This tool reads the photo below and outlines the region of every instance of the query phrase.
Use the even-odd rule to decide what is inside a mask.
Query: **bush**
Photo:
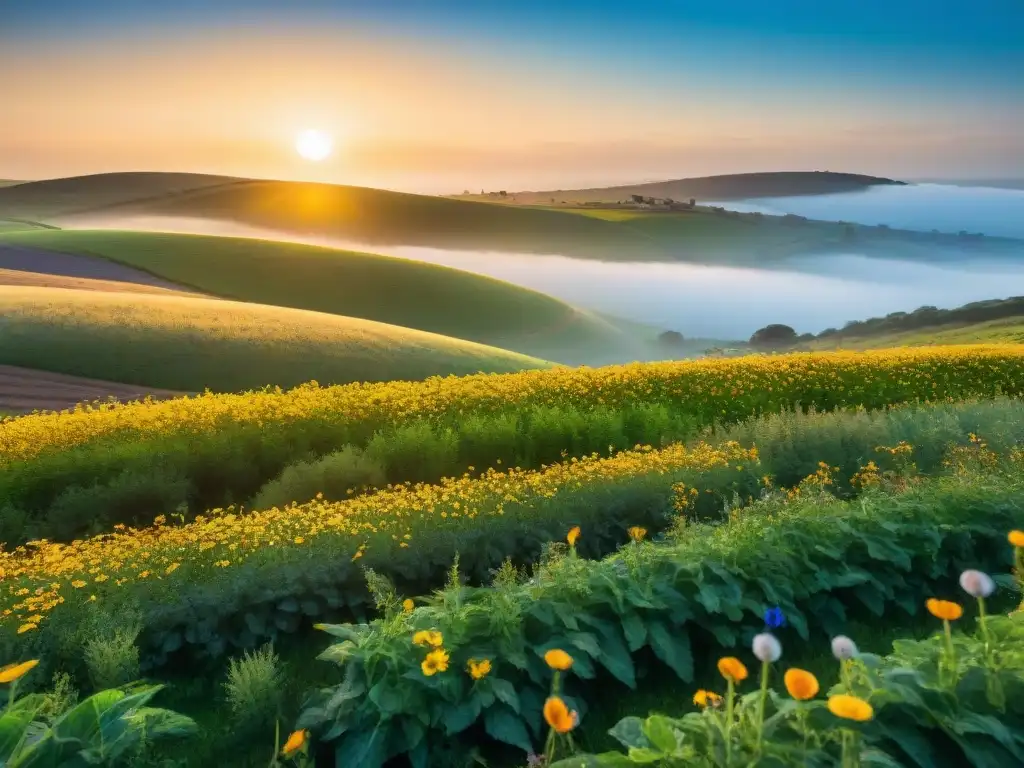
[[[251,653],[247,652],[240,658],[231,658],[224,688],[235,725],[246,731],[255,731],[272,725],[279,713],[285,684],[285,678],[281,663],[271,644],[266,645]]]
[[[127,490],[113,505],[124,522],[151,519],[184,495],[190,514],[249,500],[291,464],[335,452],[346,444],[365,448],[376,439],[375,459],[393,471],[387,482],[461,474],[470,467],[507,466],[534,467],[563,457],[643,443],[656,445],[689,437],[694,427],[733,422],[802,405],[826,411],[860,406],[875,408],[912,401],[1024,393],[1024,353],[1018,344],[999,347],[909,349],[874,353],[804,354],[770,359],[746,358],[579,369],[326,388],[304,387],[285,393],[271,391],[241,395],[209,395],[191,399],[29,416],[0,424],[0,501],[36,526],[10,526],[2,533],[14,544],[34,535],[55,539],[47,519],[56,500],[74,489],[106,488],[127,482],[158,485],[150,497]],[[73,494],[57,513],[64,541],[117,522],[86,501]],[[416,455],[419,426],[397,438],[403,426],[427,423],[445,447],[456,441],[456,457],[448,467],[432,455]],[[667,414],[668,420],[647,422],[637,414],[645,410]],[[499,438],[480,440],[483,424],[493,425]],[[92,501],[105,506],[107,501],[98,490]],[[451,461],[452,451],[447,446],[441,453]],[[572,446],[558,443],[568,435]]]
[[[769,348],[769,349],[787,346],[796,342],[797,338],[796,331],[790,326],[779,324],[771,324],[756,331],[749,340],[749,344],[754,347]]]
[[[253,500],[252,505],[254,509],[266,509],[291,503],[308,501],[320,494],[327,500],[342,500],[363,489],[379,487],[385,485],[385,475],[382,466],[354,446],[345,446],[340,450],[318,460],[292,464],[277,478],[264,486]]]
[[[94,690],[102,690],[110,688],[119,688],[139,678],[140,669],[139,650],[136,643],[141,628],[137,626],[119,626],[100,635],[96,635],[85,642],[84,649],[84,658]]]
[[[639,674],[664,674],[665,667],[686,683],[695,680],[695,670],[732,648],[746,646],[763,627],[765,608],[778,605],[789,620],[790,637],[821,642],[843,632],[847,622],[918,613],[927,597],[955,590],[955,575],[968,567],[1003,573],[1011,561],[1005,533],[1024,513],[1024,481],[1018,476],[950,478],[924,483],[899,496],[872,490],[856,502],[771,498],[720,525],[687,526],[675,543],[660,545],[632,542],[619,554],[598,562],[556,556],[525,583],[498,582],[490,589],[454,585],[411,613],[392,611],[370,624],[321,627],[341,639],[319,658],[345,665],[346,681],[311,698],[299,722],[335,746],[338,765],[380,766],[391,757],[407,755],[414,765],[429,765],[434,752],[460,732],[493,739],[533,753],[543,736],[542,706],[552,678],[543,654],[554,648],[567,649],[575,660],[562,697],[585,719],[585,699],[577,696],[577,678],[604,689],[617,682],[634,688]],[[491,662],[489,674],[475,681],[466,671],[470,663],[485,659]],[[429,666],[423,641],[444,647]],[[417,633],[436,630],[437,639]]]

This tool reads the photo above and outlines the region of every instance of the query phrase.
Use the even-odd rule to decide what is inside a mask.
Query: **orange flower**
[[[1018,530],[1014,530],[1009,533],[1008,538],[1009,542],[1015,547],[1024,548],[1024,531]]]
[[[575,526],[570,529],[567,535],[567,541],[570,547],[575,547],[577,541],[581,533],[581,529],[579,526]]]
[[[467,666],[468,671],[473,680],[478,680],[484,678],[491,672],[492,666],[491,661],[486,659],[479,661],[473,659],[469,659]]]
[[[545,662],[553,669],[561,671],[569,670],[573,663],[573,658],[567,653],[560,649],[553,649],[546,652],[544,656]]]
[[[289,737],[282,750],[282,754],[289,756],[302,749],[306,743],[308,735],[307,731],[303,729],[293,732]]]
[[[23,676],[38,664],[38,660],[31,660],[17,664],[11,664],[0,669],[0,683],[4,684],[13,682]]]
[[[741,661],[734,657],[724,657],[718,661],[718,670],[723,677],[736,683],[740,682],[747,678],[748,674],[747,669]]]
[[[415,605],[413,600],[406,598],[402,604],[404,613],[411,613],[414,609]]]
[[[428,653],[421,665],[422,674],[429,677],[439,672],[447,671],[449,659],[449,653],[439,648]]]
[[[931,598],[926,601],[927,610],[934,616],[947,621],[951,621],[959,619],[963,615],[963,610],[961,606],[954,602]]]
[[[423,630],[416,632],[413,636],[412,641],[414,645],[424,646],[428,645],[435,648],[440,647],[443,643],[443,638],[442,633],[432,630]]]
[[[787,690],[793,698],[802,701],[808,700],[814,698],[819,691],[819,683],[815,676],[810,672],[796,668],[791,668],[784,674],[784,683]]]
[[[695,694],[693,698],[693,703],[698,706],[705,708],[708,706],[716,707],[721,703],[722,699],[719,695],[711,691],[700,689]]]
[[[643,540],[647,533],[647,529],[637,526],[633,526],[628,529],[628,534],[632,540],[638,542]]]
[[[563,734],[567,733],[577,726],[578,720],[578,715],[574,710],[571,713],[564,701],[560,697],[554,696],[547,699],[544,705],[543,711],[544,717],[549,726],[558,733]]]
[[[873,716],[873,708],[869,703],[857,697],[849,695],[836,695],[829,698],[828,703],[829,710],[837,717],[862,722],[870,720]]]

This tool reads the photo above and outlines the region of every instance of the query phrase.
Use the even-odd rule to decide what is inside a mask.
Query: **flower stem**
[[[994,647],[988,629],[985,602],[984,597],[978,597],[979,609],[979,628],[983,640],[985,661],[988,669],[987,682],[987,692],[990,703],[1001,711],[1005,709],[1005,695],[997,672],[994,653]]]
[[[951,625],[948,619],[943,619],[946,651],[946,657],[947,672],[950,684],[956,681],[956,668],[955,651],[952,638]]]
[[[758,713],[757,751],[759,755],[762,749],[763,735],[764,716],[769,677],[769,672],[770,662],[762,662],[761,686]]]
[[[724,731],[726,756],[726,766],[731,766],[732,742],[731,735],[734,713],[734,680],[729,676],[727,686],[726,719]]]

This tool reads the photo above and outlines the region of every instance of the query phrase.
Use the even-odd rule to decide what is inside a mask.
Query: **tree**
[[[682,347],[685,343],[685,338],[679,331],[669,330],[660,334],[657,338],[660,345],[669,348],[677,348]]]
[[[640,204],[644,203],[644,199],[642,195],[638,195],[634,194],[632,196],[631,194],[632,201],[635,203]]]
[[[756,331],[751,337],[749,343],[752,347],[773,348],[789,345],[793,343],[797,340],[797,335],[794,329],[790,326],[779,324],[771,324]]]

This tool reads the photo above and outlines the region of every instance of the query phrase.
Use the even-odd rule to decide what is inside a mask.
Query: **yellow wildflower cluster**
[[[113,405],[79,406],[72,412],[41,414],[0,423],[0,466],[116,434],[135,440],[170,435],[203,436],[229,424],[282,427],[307,421],[388,424],[455,413],[506,413],[535,405],[584,407],[643,402],[685,402],[691,411],[713,416],[729,413],[757,413],[825,393],[831,405],[882,405],[900,400],[930,400],[990,393],[1019,394],[1024,384],[1024,346],[1008,344],[800,354],[615,366],[593,369],[559,369],[499,375],[437,378],[422,382],[394,382],[321,388],[314,383],[285,392],[278,389],[239,395],[212,395],[119,406]]]
[[[180,527],[163,524],[137,529],[118,525],[112,532],[66,544],[40,540],[0,553],[2,623],[37,624],[46,613],[69,598],[85,602],[87,594],[141,581],[168,582],[161,589],[173,590],[173,584],[201,577],[202,569],[229,568],[257,555],[281,564],[303,556],[304,550],[322,544],[329,545],[332,558],[347,552],[356,560],[369,548],[404,548],[415,542],[419,531],[445,525],[451,529],[481,524],[479,518],[504,516],[508,505],[531,503],[596,484],[688,469],[699,471],[738,463],[757,464],[757,449],[746,449],[733,442],[714,447],[703,443],[691,448],[676,444],[657,451],[646,445],[603,459],[596,454],[537,470],[486,471],[482,476],[447,479],[438,484],[398,485],[376,493],[334,503],[319,499],[303,504],[241,514],[231,508],[215,510]]]

